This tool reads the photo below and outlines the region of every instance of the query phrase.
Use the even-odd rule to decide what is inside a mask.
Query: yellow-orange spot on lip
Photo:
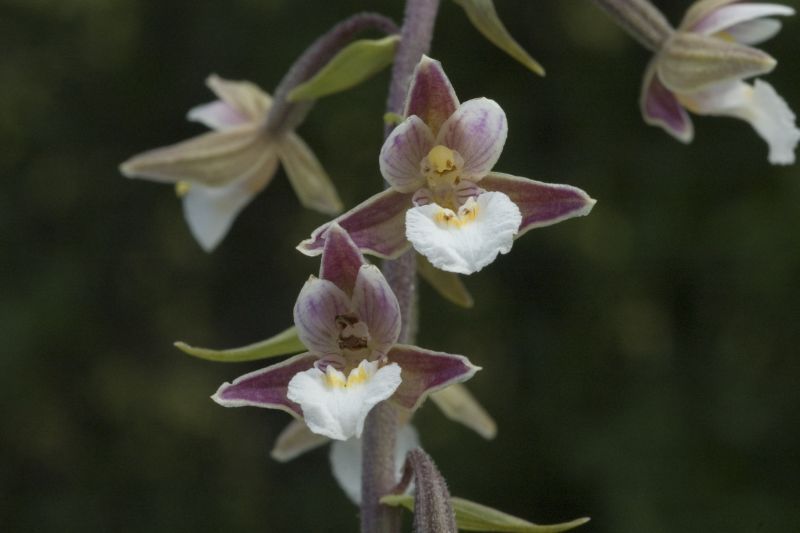
[[[443,225],[456,228],[460,228],[464,225],[475,220],[478,214],[478,204],[471,197],[464,205],[459,208],[458,213],[446,208],[440,208],[435,217],[435,221]]]
[[[326,385],[331,388],[347,388],[367,382],[370,376],[363,363],[357,367],[352,369],[346,379],[344,373],[330,366],[326,370],[323,378]]]
[[[350,374],[347,381],[347,387],[352,386],[358,384],[364,383],[369,377],[364,367],[360,366],[353,370]]]
[[[324,381],[327,385],[332,388],[341,388],[346,386],[347,384],[342,373],[338,371],[331,367],[328,367],[325,373]]]

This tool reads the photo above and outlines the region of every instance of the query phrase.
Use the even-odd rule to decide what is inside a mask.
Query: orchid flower
[[[223,384],[211,398],[225,407],[251,406],[280,409],[303,419],[312,432],[337,440],[344,440],[361,435],[367,414],[378,403],[387,399],[409,411],[415,410],[430,393],[470,378],[478,369],[463,356],[431,351],[415,346],[396,344],[400,330],[400,311],[397,299],[377,267],[365,263],[357,247],[342,228],[335,224],[330,227],[323,254],[319,278],[312,276],[301,291],[294,309],[294,318],[299,338],[309,351]]]
[[[795,161],[794,150],[800,138],[800,132],[795,124],[795,115],[769,83],[757,79],[751,84],[744,82],[745,78],[771,71],[777,63],[774,59],[749,45],[758,44],[774,36],[782,26],[779,21],[768,17],[793,15],[795,10],[785,5],[738,2],[732,0],[700,0],[689,9],[677,31],[666,42],[647,68],[643,83],[640,104],[645,122],[659,126],[678,139],[688,144],[693,138],[693,125],[686,110],[702,115],[724,115],[746,120],[769,145],[769,162],[773,164],[790,164]]]
[[[141,177],[156,181],[175,184],[177,194],[182,197],[185,217],[192,233],[204,250],[211,251],[221,242],[238,214],[273,179],[279,160],[303,206],[331,215],[341,212],[342,204],[327,174],[305,142],[293,132],[269,133],[264,126],[272,103],[271,97],[255,85],[244,81],[228,81],[212,74],[205,82],[219,99],[191,109],[187,119],[202,123],[215,131],[170,146],[154,149],[132,157],[120,166],[121,172],[128,177]]]
[[[394,129],[385,141],[380,154],[380,171],[391,188],[374,196],[333,221],[345,228],[362,251],[384,258],[396,258],[411,245],[437,268],[454,273],[470,274],[478,271],[512,248],[513,240],[533,228],[550,225],[572,217],[588,214],[595,202],[584,191],[571,186],[550,184],[491,171],[500,156],[507,134],[506,114],[494,100],[478,98],[460,104],[450,83],[438,61],[424,56],[413,73],[405,105],[405,120]],[[319,227],[297,247],[301,252],[312,256],[322,253],[331,223]]]

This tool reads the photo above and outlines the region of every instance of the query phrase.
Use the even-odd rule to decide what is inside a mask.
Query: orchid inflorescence
[[[462,288],[455,274],[475,274],[511,250],[515,239],[533,229],[589,214],[596,202],[578,187],[542,182],[494,171],[508,136],[508,119],[499,103],[484,97],[460,102],[441,64],[426,55],[428,44],[418,34],[430,33],[437,2],[410,0],[404,29],[416,30],[416,40],[407,42],[392,33],[394,24],[379,15],[361,14],[335,27],[300,59],[272,98],[252,83],[210,76],[206,83],[219,99],[191,110],[187,117],[214,130],[196,138],[135,156],[121,165],[123,174],[174,184],[193,235],[206,251],[212,251],[228,232],[237,214],[273,179],[280,161],[302,204],[330,216],[344,209],[334,186],[310,148],[295,133],[315,98],[351,86],[395,59],[394,80],[407,80],[404,102],[390,102],[389,113],[396,121],[375,160],[387,188],[312,231],[297,247],[305,255],[322,257],[318,276],[309,277],[294,304],[294,326],[277,337],[235,352],[250,359],[302,352],[223,384],[211,398],[225,407],[252,406],[286,411],[295,418],[278,440],[272,456],[285,461],[332,439],[331,459],[335,476],[352,500],[362,505],[362,531],[395,531],[385,523],[386,504],[402,504],[415,479],[416,531],[453,531],[460,511],[485,520],[489,531],[504,514],[464,500],[451,499],[440,473],[420,445],[410,421],[425,399],[431,396],[446,414],[490,438],[495,433],[492,420],[461,384],[480,370],[467,357],[414,346],[413,341],[413,302],[396,295],[398,279],[412,277],[415,262],[444,272],[426,276],[449,299]],[[751,86],[744,79],[771,71],[777,62],[752,46],[774,36],[781,23],[770,17],[794,14],[788,6],[716,0],[701,0],[691,7],[676,30],[648,0],[595,0],[654,55],[645,73],[640,104],[645,121],[659,126],[683,142],[692,141],[693,129],[687,110],[697,114],[733,116],[749,122],[768,145],[770,163],[791,164],[800,135],[788,106],[769,84],[757,79]],[[456,0],[483,35],[534,71],[543,72],[502,26],[490,1]],[[356,31],[370,25],[391,33],[384,41],[347,43]],[[204,357],[231,361],[233,352],[204,350]],[[386,276],[362,254],[387,260]],[[395,421],[387,426],[370,414],[381,410]],[[380,467],[396,475],[376,486]],[[584,523],[579,519],[548,530],[561,531]]]

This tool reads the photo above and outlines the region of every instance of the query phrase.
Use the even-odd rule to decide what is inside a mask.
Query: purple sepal
[[[471,364],[467,358],[463,356],[433,351],[409,345],[395,345],[389,350],[388,360],[401,366],[402,382],[390,400],[403,407],[412,410],[420,406],[426,397],[431,393],[446,387],[452,384],[465,381],[472,377],[479,368]]]
[[[295,356],[284,361],[244,375],[236,379],[231,383],[224,383],[211,398],[217,403],[226,407],[232,407],[251,406],[283,410],[297,417],[302,417],[302,411],[299,405],[287,399],[287,390],[290,380],[298,373],[310,369],[318,358],[306,352]]]
[[[643,81],[642,92],[640,98],[640,108],[646,123],[662,127],[666,131],[679,140],[688,144],[693,138],[693,127],[691,119],[686,111],[681,105],[674,94],[661,83],[656,72],[655,64],[651,63],[647,70]]]
[[[326,232],[333,223],[337,223],[346,230],[355,244],[361,251],[383,258],[395,258],[408,248],[409,244],[405,236],[405,212],[412,207],[411,200],[412,194],[399,193],[391,188],[373,196],[331,222],[325,224],[313,231],[310,238],[301,242],[296,248],[301,252],[312,257],[322,253],[326,239]]]
[[[570,218],[587,215],[595,204],[595,200],[591,198],[581,189],[567,185],[545,183],[511,175],[492,172],[480,181],[480,186],[488,191],[497,191],[506,194],[520,209],[522,216],[522,222],[518,231],[517,238],[529,230],[535,228],[551,225]]]
[[[358,248],[345,230],[338,224],[334,222],[329,225],[326,236],[320,269],[320,278],[330,281],[340,288],[347,294],[352,296],[353,291],[360,268],[365,262]]]
[[[407,117],[415,115],[422,119],[431,130],[434,136],[438,133],[440,127],[458,107],[459,103],[454,90],[439,61],[423,56],[412,75],[407,96],[404,115]]]

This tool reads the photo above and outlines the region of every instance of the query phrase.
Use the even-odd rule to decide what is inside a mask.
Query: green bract
[[[545,69],[525,51],[513,38],[500,20],[493,4],[492,0],[453,0],[463,8],[472,24],[491,42],[532,71],[544,77]]]
[[[468,531],[487,531],[509,533],[558,533],[572,529],[588,522],[590,518],[581,518],[560,524],[546,525],[534,524],[492,508],[462,498],[452,497],[451,503],[455,512],[457,526],[459,530]],[[380,499],[382,504],[393,506],[402,506],[413,511],[415,498],[411,495],[387,495]]]
[[[312,78],[294,88],[288,96],[288,100],[293,102],[305,100],[311,100],[348,89],[366,80],[392,63],[397,45],[399,41],[399,36],[393,35],[381,39],[373,40],[359,40],[355,41],[343,49]]]
[[[191,346],[182,341],[175,342],[174,346],[189,355],[203,359],[219,362],[245,362],[298,353],[306,349],[298,338],[296,328],[293,326],[278,334],[265,340],[241,347],[225,350],[216,350]]]

